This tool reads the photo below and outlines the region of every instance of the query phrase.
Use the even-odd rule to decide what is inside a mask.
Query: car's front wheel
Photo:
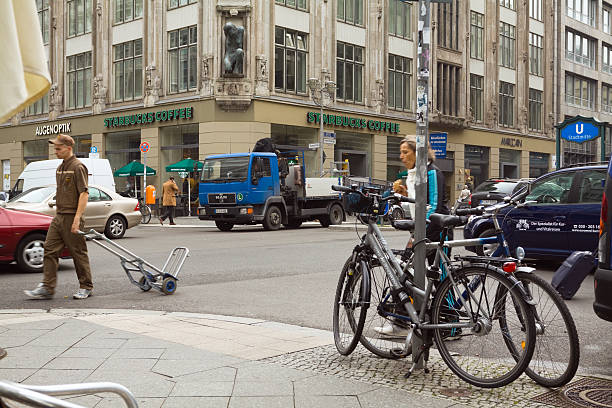
[[[45,235],[41,233],[34,233],[25,237],[19,244],[17,248],[16,259],[18,266],[22,271],[32,273],[41,272],[43,268],[44,249]]]
[[[127,227],[127,223],[124,218],[116,214],[111,216],[107,222],[104,233],[109,239],[117,239],[122,238],[126,231]]]
[[[481,256],[492,256],[499,246],[498,242],[493,244],[487,244],[481,245],[476,247],[476,253]],[[487,229],[480,234],[477,238],[484,238],[491,237],[496,235],[494,229]]]

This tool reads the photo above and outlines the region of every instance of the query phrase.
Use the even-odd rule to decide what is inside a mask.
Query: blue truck
[[[294,152],[284,153],[253,152],[216,155],[205,158],[199,185],[199,220],[213,220],[220,231],[230,231],[234,225],[249,225],[262,224],[265,230],[278,230],[282,225],[286,228],[297,228],[305,221],[318,220],[323,227],[342,223],[346,218],[340,194],[331,190],[331,185],[340,183],[339,178],[306,178],[303,157]]]

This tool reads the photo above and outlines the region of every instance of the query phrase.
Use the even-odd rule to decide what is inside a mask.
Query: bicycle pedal
[[[398,349],[391,349],[390,352],[394,357],[400,358],[404,358],[409,354],[405,351],[407,350],[396,348]]]

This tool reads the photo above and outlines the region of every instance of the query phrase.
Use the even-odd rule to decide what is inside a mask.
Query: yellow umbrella
[[[24,109],[29,105],[39,99],[48,91],[51,82],[36,7],[35,0],[1,0],[0,5],[0,38],[2,42],[0,49],[0,91],[2,95],[0,99],[0,123],[4,122],[9,118]]]

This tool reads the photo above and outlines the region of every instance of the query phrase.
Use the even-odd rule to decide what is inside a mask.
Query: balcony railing
[[[584,65],[590,68],[594,68],[594,58],[575,53],[574,52],[566,51],[566,59],[570,61],[575,62],[579,64]]]

